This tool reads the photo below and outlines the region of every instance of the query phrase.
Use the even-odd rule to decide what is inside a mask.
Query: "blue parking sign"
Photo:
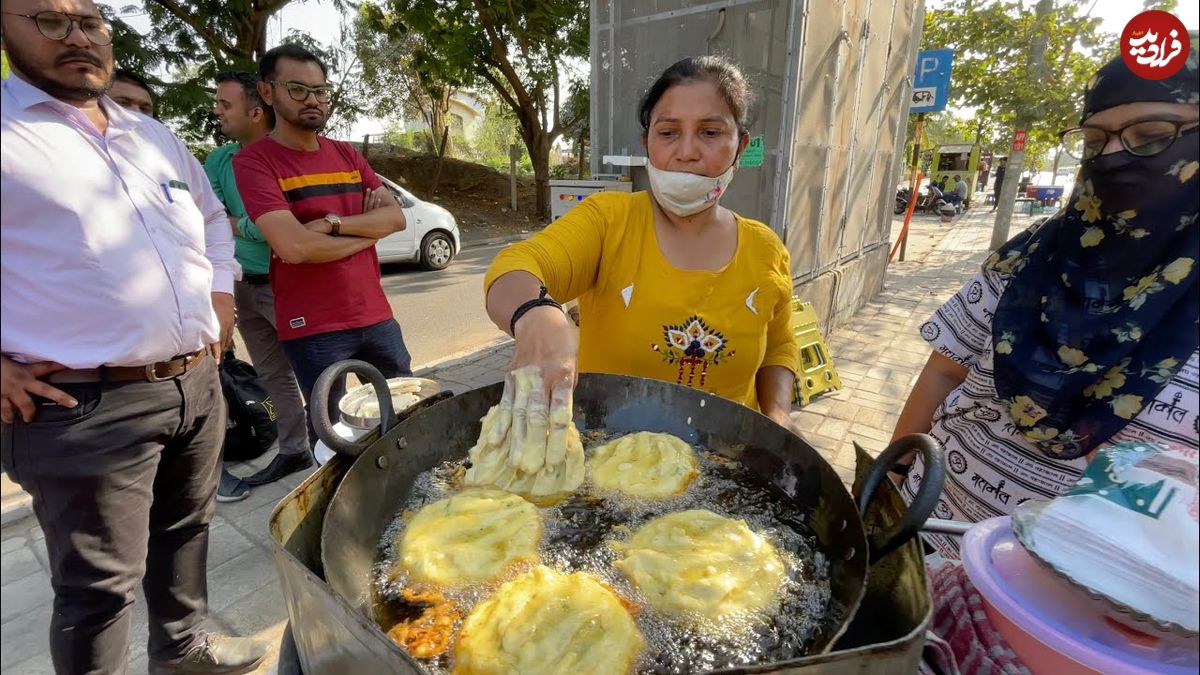
[[[910,106],[910,112],[926,113],[942,111],[947,107],[953,58],[953,49],[939,49],[919,52],[916,62]]]

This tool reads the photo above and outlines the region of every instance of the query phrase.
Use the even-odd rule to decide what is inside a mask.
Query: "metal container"
[[[349,390],[339,401],[338,407],[342,422],[351,427],[362,430],[374,429],[380,425],[380,414],[368,415],[362,413],[363,404],[377,399],[373,386],[368,383]],[[441,392],[441,387],[437,382],[425,378],[409,377],[388,378],[387,382],[394,404],[398,395],[410,393],[416,398],[405,405],[394,405],[394,410],[398,413]],[[417,387],[415,392],[406,392],[413,387]]]
[[[321,536],[326,512],[337,488],[352,462],[340,455],[329,461],[276,506],[270,522],[272,549],[288,609],[290,628],[300,669],[309,675],[382,674],[417,673],[405,652],[389,640],[374,622],[333,591],[325,581],[321,560]],[[927,581],[919,541],[910,541],[871,567],[862,604],[852,623],[830,652],[805,658],[783,670],[766,666],[745,668],[727,672],[752,673],[783,672],[822,675],[828,673],[911,674],[917,670],[931,613]],[[906,507],[897,492],[887,484],[872,501],[864,519],[870,534],[885,532],[901,519]],[[382,439],[376,430],[360,440],[365,444],[398,442],[420,418],[410,419],[401,419]],[[857,459],[856,495],[873,460],[860,450]],[[418,410],[405,411],[411,416],[426,406],[417,406]]]

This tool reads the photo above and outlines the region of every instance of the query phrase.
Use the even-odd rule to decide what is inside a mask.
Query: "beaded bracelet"
[[[562,310],[561,304],[548,296],[548,290],[544,285],[540,287],[539,296],[520,305],[514,312],[510,321],[510,335],[515,336],[515,326],[518,320],[527,312],[535,307],[544,306],[552,306]]]

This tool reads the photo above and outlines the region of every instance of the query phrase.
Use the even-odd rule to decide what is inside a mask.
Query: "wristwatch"
[[[328,214],[323,218],[330,226],[330,235],[335,237],[340,236],[340,232],[341,220],[339,216],[335,214]]]

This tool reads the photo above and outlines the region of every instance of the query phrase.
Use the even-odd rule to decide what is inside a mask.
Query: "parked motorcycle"
[[[915,208],[915,212],[936,215],[941,215],[943,206],[950,205],[957,213],[957,209],[946,198],[944,193],[934,184],[926,184],[927,194],[918,198]],[[894,214],[901,215],[906,211],[912,191],[908,188],[901,188],[895,193]]]
[[[934,184],[927,185],[928,194],[918,203],[917,207],[921,212],[931,214],[940,215],[943,206],[949,203],[944,196],[943,192]]]

